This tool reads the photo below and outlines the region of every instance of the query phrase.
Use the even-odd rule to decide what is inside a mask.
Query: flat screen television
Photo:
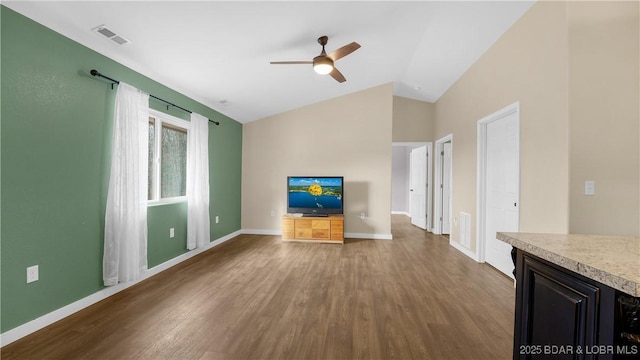
[[[339,176],[288,176],[287,181],[287,213],[300,213],[304,216],[326,216],[330,214],[343,214],[343,177]]]

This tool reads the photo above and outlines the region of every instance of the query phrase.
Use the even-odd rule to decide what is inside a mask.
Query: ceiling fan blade
[[[273,61],[269,63],[272,64],[313,64],[313,62],[311,61]]]
[[[346,79],[342,73],[336,68],[334,67],[332,71],[328,74],[330,75],[337,81],[340,83],[342,83],[346,81]]]
[[[334,61],[336,61],[341,58],[347,55],[348,55],[361,47],[361,45],[356,42],[352,42],[352,43],[346,45],[336,50],[327,56],[329,57]]]

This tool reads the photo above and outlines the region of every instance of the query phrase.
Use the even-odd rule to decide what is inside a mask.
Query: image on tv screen
[[[306,208],[329,209],[342,209],[342,177],[290,177],[288,186],[289,198],[289,208]]]

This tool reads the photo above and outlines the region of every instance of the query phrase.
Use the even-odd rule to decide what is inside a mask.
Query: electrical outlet
[[[273,217],[275,217],[275,211],[273,210],[270,211],[270,216]]]
[[[216,216],[215,219],[215,223],[218,224],[219,222],[219,216]]]
[[[360,214],[360,218],[363,219],[365,219],[366,215],[366,214],[365,212],[361,212]]]
[[[38,264],[33,266],[27,267],[26,272],[26,282],[29,283],[34,282],[39,280],[39,268]]]
[[[175,236],[175,230],[174,228],[170,228],[170,235],[169,233],[170,238],[174,238]]]

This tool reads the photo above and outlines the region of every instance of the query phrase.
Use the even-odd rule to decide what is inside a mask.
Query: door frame
[[[433,217],[432,204],[433,190],[432,192],[433,175],[432,171],[433,143],[431,142],[392,142],[392,146],[409,148],[413,148],[417,147],[426,146],[427,150],[427,174],[426,178],[427,182],[427,195],[426,207],[427,220],[426,218],[427,226],[427,231],[432,231],[431,225]],[[408,169],[407,178],[409,178],[410,174],[410,160]],[[409,207],[407,212],[410,217],[410,204],[408,204]],[[407,192],[407,197],[410,198],[410,196]]]
[[[520,106],[519,101],[517,101],[477,121],[477,194],[476,208],[477,220],[476,230],[477,256],[478,261],[482,263],[486,262],[486,240],[485,236],[486,214],[484,210],[486,203],[486,158],[487,136],[487,125],[492,122],[513,114],[516,114],[518,134],[518,156],[520,156]],[[518,229],[519,227],[519,208],[520,181],[518,181]],[[520,165],[517,170],[520,171]]]
[[[441,213],[443,199],[439,190],[442,186],[442,174],[443,168],[442,158],[440,155],[444,147],[444,143],[451,142],[451,156],[450,165],[452,174],[453,165],[453,134],[449,134],[437,140],[436,141],[436,148],[435,153],[438,154],[435,158],[435,164],[434,181],[435,185],[434,190],[434,196],[435,200],[434,204],[433,229],[433,234],[442,234],[442,224],[439,218],[444,215]],[[450,195],[450,199],[449,214],[450,222],[451,224],[452,217],[453,189],[452,183],[453,175],[449,177],[451,183],[449,187]]]

